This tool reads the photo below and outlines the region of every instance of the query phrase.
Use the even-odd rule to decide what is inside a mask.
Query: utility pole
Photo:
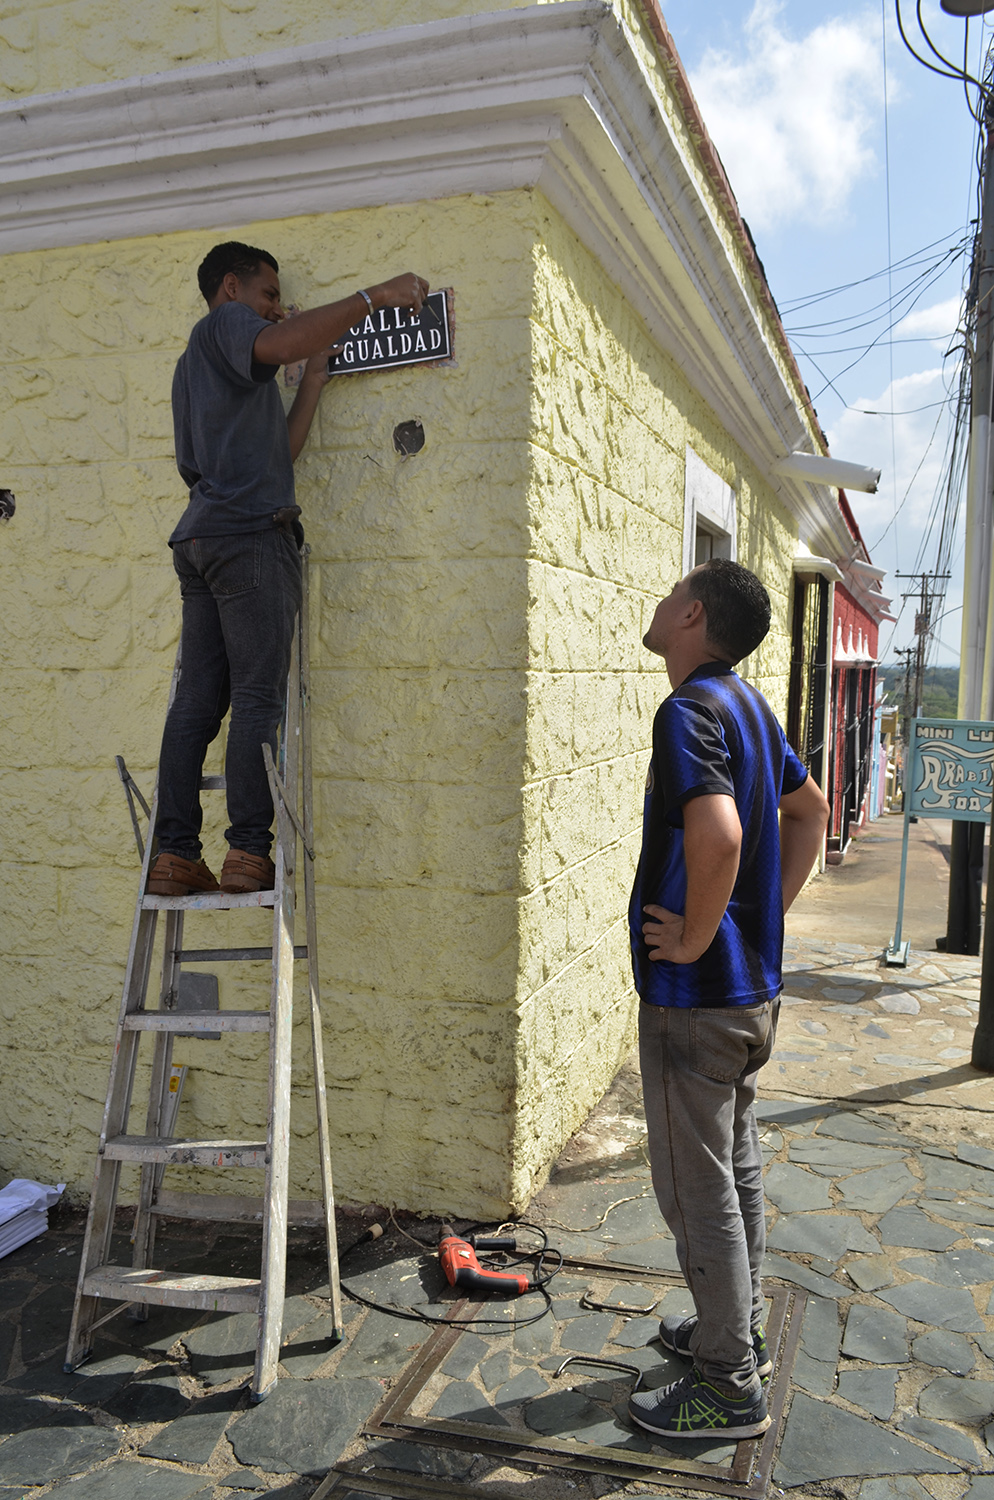
[[[948,581],[950,574],[925,572],[913,574],[895,573],[896,578],[913,578],[918,580],[918,587],[901,595],[905,599],[917,597],[918,605],[916,612],[914,630],[916,640],[914,647],[897,654],[909,656],[906,672],[906,698],[910,699],[911,707],[904,711],[912,718],[921,714],[924,691],[924,681],[934,604],[938,598],[940,604],[946,591],[938,586]],[[913,693],[910,688],[911,666],[913,660]]]
[[[987,653],[991,616],[991,557],[994,514],[991,427],[994,416],[994,101],[985,93],[982,213],[976,283],[975,346],[972,372],[971,441],[966,523],[968,540],[965,583],[976,579],[976,592],[964,593],[963,644],[965,649],[961,666],[959,715],[964,718],[988,718],[992,711],[991,656]],[[978,1022],[974,1035],[971,1060],[976,1068],[994,1073],[994,920],[985,923]],[[982,865],[984,825],[954,824],[954,835],[960,827],[959,843],[967,847],[966,859]],[[978,643],[969,616],[977,605],[985,606],[976,613],[982,615],[983,637]],[[994,883],[989,869],[986,900],[988,918],[993,914]],[[950,905],[952,898],[955,846],[951,850]],[[982,577],[974,558],[986,561],[986,577]],[[968,669],[965,683],[963,665]]]
[[[981,182],[981,224],[971,291],[975,295],[974,346],[971,374],[971,438],[968,475],[966,529],[967,540],[958,716],[963,719],[990,717],[994,693],[987,653],[991,607],[992,494],[991,427],[994,416],[994,173],[994,106],[989,87],[991,54],[988,49],[978,100],[983,113],[984,146]],[[967,877],[975,841],[979,843],[982,858],[983,826],[954,821],[950,857],[950,888],[947,951],[968,951],[953,942],[962,935],[969,898],[968,878],[958,882],[957,873]],[[980,1004],[971,1060],[977,1069],[994,1073],[994,920],[987,920],[984,933]],[[966,18],[994,10],[994,0],[939,0],[944,12]],[[986,902],[987,918],[994,917],[994,882],[989,869]],[[920,28],[928,41],[919,5],[917,13]],[[994,808],[992,804],[992,838],[994,842]],[[896,0],[899,25],[901,0]]]
[[[982,214],[971,288],[975,302],[973,355],[971,369],[971,420],[966,513],[966,549],[958,709],[958,718],[979,720],[991,715],[991,691],[987,633],[991,616],[991,557],[994,534],[994,477],[992,473],[991,425],[994,412],[994,113],[985,98],[985,140],[982,170]],[[946,952],[977,954],[980,950],[980,911],[984,834],[984,825],[954,820],[952,826]]]
[[[901,792],[901,807],[903,812],[907,792],[906,785],[906,776],[910,761],[911,746],[910,737],[910,724],[913,717],[913,701],[911,683],[914,647],[896,649],[895,655],[904,666],[904,683],[901,695],[900,720],[901,724],[900,742],[901,746],[900,778]]]
[[[913,665],[916,653],[914,647],[896,649],[895,655],[904,666],[904,682],[901,699],[902,741],[908,746],[910,731],[910,721],[915,715],[914,695],[912,689]]]

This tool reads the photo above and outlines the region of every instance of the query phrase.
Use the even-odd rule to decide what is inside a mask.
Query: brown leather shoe
[[[232,848],[226,856],[222,867],[220,887],[223,892],[230,894],[242,894],[274,889],[275,881],[275,866],[272,860],[266,856],[260,856]]]
[[[149,894],[168,896],[184,896],[199,892],[217,892],[220,888],[216,878],[203,860],[191,861],[169,852],[159,852],[150,867],[147,889]]]

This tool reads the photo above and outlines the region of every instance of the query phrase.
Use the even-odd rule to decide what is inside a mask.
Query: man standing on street
[[[310,429],[336,340],[378,308],[403,307],[418,315],[429,287],[424,279],[411,272],[284,321],[277,261],[268,252],[235,241],[214,246],[198,269],[198,282],[209,312],[194,328],[174,376],[172,398],[178,469],[190,490],[189,505],[169,539],[183,600],[181,676],[164,730],[158,778],[157,854],[149,872],[149,893],[175,896],[220,889],[202,856],[200,786],[204,758],[230,704],[231,714],[225,761],[229,845],[219,887],[229,894],[271,889],[276,875],[270,852],[273,808],[261,746],[268,742],[275,750],[301,590],[299,507],[295,506],[293,466]],[[292,409],[285,414],[275,379],[280,365],[308,360]]]
[[[645,802],[642,851],[629,910],[635,984],[640,997],[640,1054],[653,1186],[696,1310],[694,1316],[663,1317],[660,1342],[694,1364],[688,1376],[659,1390],[633,1394],[628,1412],[641,1427],[665,1437],[737,1439],[761,1434],[769,1425],[764,1384],[772,1368],[764,1336],[761,1270],[765,1241],[761,1153],[754,1111],[758,1069],[771,1057],[779,1005],[785,911],[800,891],[819,852],[829,806],[786,740],[765,699],[731,670],[765,638],[770,626],[770,600],[758,577],[736,563],[712,558],[680,580],[658,606],[643,644],[663,658],[673,691],[656,712]]]

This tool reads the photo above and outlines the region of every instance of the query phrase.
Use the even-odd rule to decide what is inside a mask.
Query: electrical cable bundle
[[[534,1270],[527,1289],[539,1292],[545,1304],[541,1310],[523,1319],[474,1317],[456,1319],[424,1313],[413,1307],[401,1308],[394,1304],[380,1304],[342,1282],[341,1289],[348,1298],[360,1305],[406,1321],[419,1322],[430,1325],[471,1326],[483,1335],[504,1333],[536,1323],[551,1311],[552,1303],[547,1286],[563,1267],[564,1258],[560,1250],[549,1247],[548,1235],[541,1226],[515,1221],[514,1230],[527,1230],[541,1237],[541,1246],[535,1250],[519,1250],[514,1240],[503,1241],[511,1248],[489,1253],[500,1258],[478,1263],[489,1271],[506,1273],[510,1283],[512,1268],[534,1261]],[[340,1265],[361,1246],[379,1238],[385,1233],[381,1225],[375,1224],[340,1254]],[[471,1244],[488,1226],[474,1223],[464,1231],[459,1243]],[[435,1247],[401,1231],[423,1250],[425,1257],[435,1254]],[[547,1256],[558,1256],[558,1263],[548,1270],[545,1264]],[[488,1236],[483,1234],[480,1249],[485,1255]],[[443,1234],[450,1227],[444,1224]]]

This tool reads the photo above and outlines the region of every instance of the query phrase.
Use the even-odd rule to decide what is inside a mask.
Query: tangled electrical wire
[[[832,389],[847,410],[865,412],[867,408],[851,406],[838,389],[836,383],[872,353],[913,310],[923,297],[957,260],[964,260],[973,244],[973,234],[962,234],[950,245],[947,236],[911,253],[903,259],[855,281],[798,298],[784,307],[785,328],[798,354],[806,358],[825,382],[812,399],[817,400],[825,389]],[[816,322],[801,323],[793,321],[796,315],[892,274],[896,270],[911,274],[900,288],[857,312]],[[819,362],[832,355],[855,352],[857,357],[830,376]],[[850,346],[811,349],[820,342],[848,338],[865,330],[870,334],[867,342]],[[954,353],[962,345],[954,341],[949,353]],[[901,415],[906,413],[881,413],[873,410],[872,415]],[[949,396],[935,405],[946,406]],[[940,244],[944,247],[939,254],[933,253]]]
[[[895,0],[897,24],[901,38],[905,46],[918,62],[937,75],[962,82],[968,109],[978,124],[984,125],[990,107],[991,97],[991,77],[989,62],[985,66],[982,80],[977,78],[968,69],[969,49],[969,16],[965,16],[963,58],[962,65],[958,64],[945,57],[934,45],[927,31],[922,14],[922,0],[916,0],[916,17],[920,33],[928,49],[941,66],[937,66],[916,50],[906,32],[901,10],[901,0]],[[977,90],[977,105],[970,98],[970,87]]]
[[[378,1303],[342,1282],[341,1289],[345,1296],[357,1304],[402,1320],[432,1325],[471,1326],[483,1335],[505,1333],[512,1327],[520,1329],[540,1321],[552,1311],[552,1301],[547,1289],[549,1283],[563,1267],[564,1257],[560,1250],[549,1247],[548,1235],[542,1226],[515,1220],[514,1230],[528,1230],[540,1236],[541,1244],[537,1250],[523,1251],[513,1256],[503,1255],[498,1268],[505,1270],[534,1261],[531,1290],[537,1291],[545,1301],[540,1311],[521,1319],[472,1317],[459,1319],[425,1313],[414,1307],[401,1308],[395,1304]],[[377,1223],[340,1254],[340,1265],[361,1246],[372,1242],[383,1234],[382,1228]],[[394,1226],[404,1237],[419,1247],[426,1256],[432,1254],[436,1247],[401,1229],[394,1219]],[[468,1225],[463,1234],[475,1233],[487,1227],[483,1223]],[[546,1256],[558,1256],[558,1263],[545,1270]]]

